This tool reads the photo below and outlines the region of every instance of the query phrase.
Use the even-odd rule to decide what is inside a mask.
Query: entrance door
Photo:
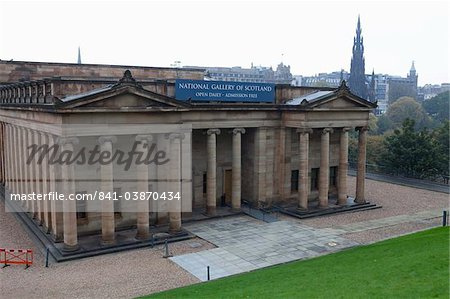
[[[225,170],[224,177],[224,186],[225,202],[227,205],[231,205],[232,191],[232,171],[230,168],[229,170]]]

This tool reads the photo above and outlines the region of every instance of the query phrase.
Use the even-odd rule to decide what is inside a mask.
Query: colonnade
[[[75,137],[61,138],[52,134],[8,123],[0,122],[0,179],[10,194],[48,194],[52,192],[60,192],[66,195],[76,193],[75,165],[71,163],[58,164],[48,162],[50,154],[41,155],[37,153],[32,160],[27,161],[30,156],[30,146],[48,145],[50,149],[53,145],[58,144],[60,151],[73,152],[79,139]],[[65,200],[61,202],[56,200],[27,200],[21,202],[24,210],[36,221],[38,225],[42,225],[47,233],[52,233],[56,241],[63,241],[65,251],[78,250],[77,205],[75,200]],[[180,162],[182,133],[172,133],[167,136],[171,163],[171,167],[169,171],[170,179],[170,192],[181,192],[181,177]],[[113,244],[115,240],[115,232],[114,201],[104,199],[101,203],[101,240],[103,244]],[[149,201],[137,201],[137,230],[136,239],[146,239],[150,238],[149,209]],[[137,177],[137,192],[148,192],[149,176],[154,175],[156,167],[152,164],[141,163],[136,165]],[[113,193],[114,172],[112,163],[100,164],[100,174],[101,182],[99,186],[99,191]],[[181,200],[171,200],[169,206],[169,232],[175,233],[181,230]],[[103,136],[97,139],[102,153],[108,153],[112,156],[116,138],[112,136]],[[139,141],[137,149],[146,156],[150,146],[146,146],[152,141],[152,135],[137,135],[135,140]],[[40,161],[39,157],[44,157]]]
[[[220,135],[221,130],[216,128],[207,130],[207,183],[206,190],[207,197],[206,212],[208,216],[212,216],[216,215],[216,205],[217,183],[216,173],[217,171],[217,135]],[[241,175],[242,170],[241,161],[242,150],[241,141],[241,136],[246,132],[244,128],[235,128],[231,131],[233,135],[232,140],[232,195],[231,201],[232,209],[236,211],[240,210],[241,206],[241,186],[242,182]]]
[[[319,183],[318,182],[319,196],[319,207],[324,208],[328,207],[329,178],[330,161],[329,163],[330,153],[330,134],[334,132],[339,132],[339,156],[338,179],[338,199],[337,201],[338,205],[347,205],[347,185],[348,163],[348,133],[350,128],[344,127],[342,128],[321,128],[320,156]],[[310,136],[314,131],[309,128],[296,129],[299,136],[299,179],[298,206],[300,210],[308,210],[309,181],[309,152]],[[355,202],[360,203],[365,203],[364,191],[366,156],[366,137],[367,127],[357,127],[359,133],[358,140],[358,165],[357,172],[356,195]]]

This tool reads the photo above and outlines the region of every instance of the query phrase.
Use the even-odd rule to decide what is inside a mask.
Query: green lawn
[[[436,297],[449,298],[449,228],[441,227],[409,235],[304,261],[299,261],[207,282],[155,294],[145,298],[300,298],[400,298],[411,297],[432,298]]]

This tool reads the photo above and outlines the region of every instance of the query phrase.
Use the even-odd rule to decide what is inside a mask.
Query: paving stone
[[[193,254],[188,254],[171,258],[176,263],[203,281],[206,280],[206,265],[211,266],[212,279],[249,271],[260,268],[287,262],[299,259],[308,258],[347,247],[353,246],[358,243],[344,239],[338,236],[346,229],[316,229],[296,222],[282,221],[267,223],[250,219],[246,216],[213,220],[200,223],[193,223],[185,226],[186,229],[219,247]],[[330,242],[336,242],[337,246],[326,246]]]

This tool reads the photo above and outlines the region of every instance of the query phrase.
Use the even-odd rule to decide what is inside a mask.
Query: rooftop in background
[[[242,68],[241,66],[227,67],[208,67],[190,66],[182,67],[189,69],[200,69],[205,70],[205,79],[208,80],[231,81],[238,82],[272,83],[277,84],[291,84],[293,80],[289,65],[285,65],[281,62],[274,71],[272,67],[255,66],[252,64],[250,68]]]

